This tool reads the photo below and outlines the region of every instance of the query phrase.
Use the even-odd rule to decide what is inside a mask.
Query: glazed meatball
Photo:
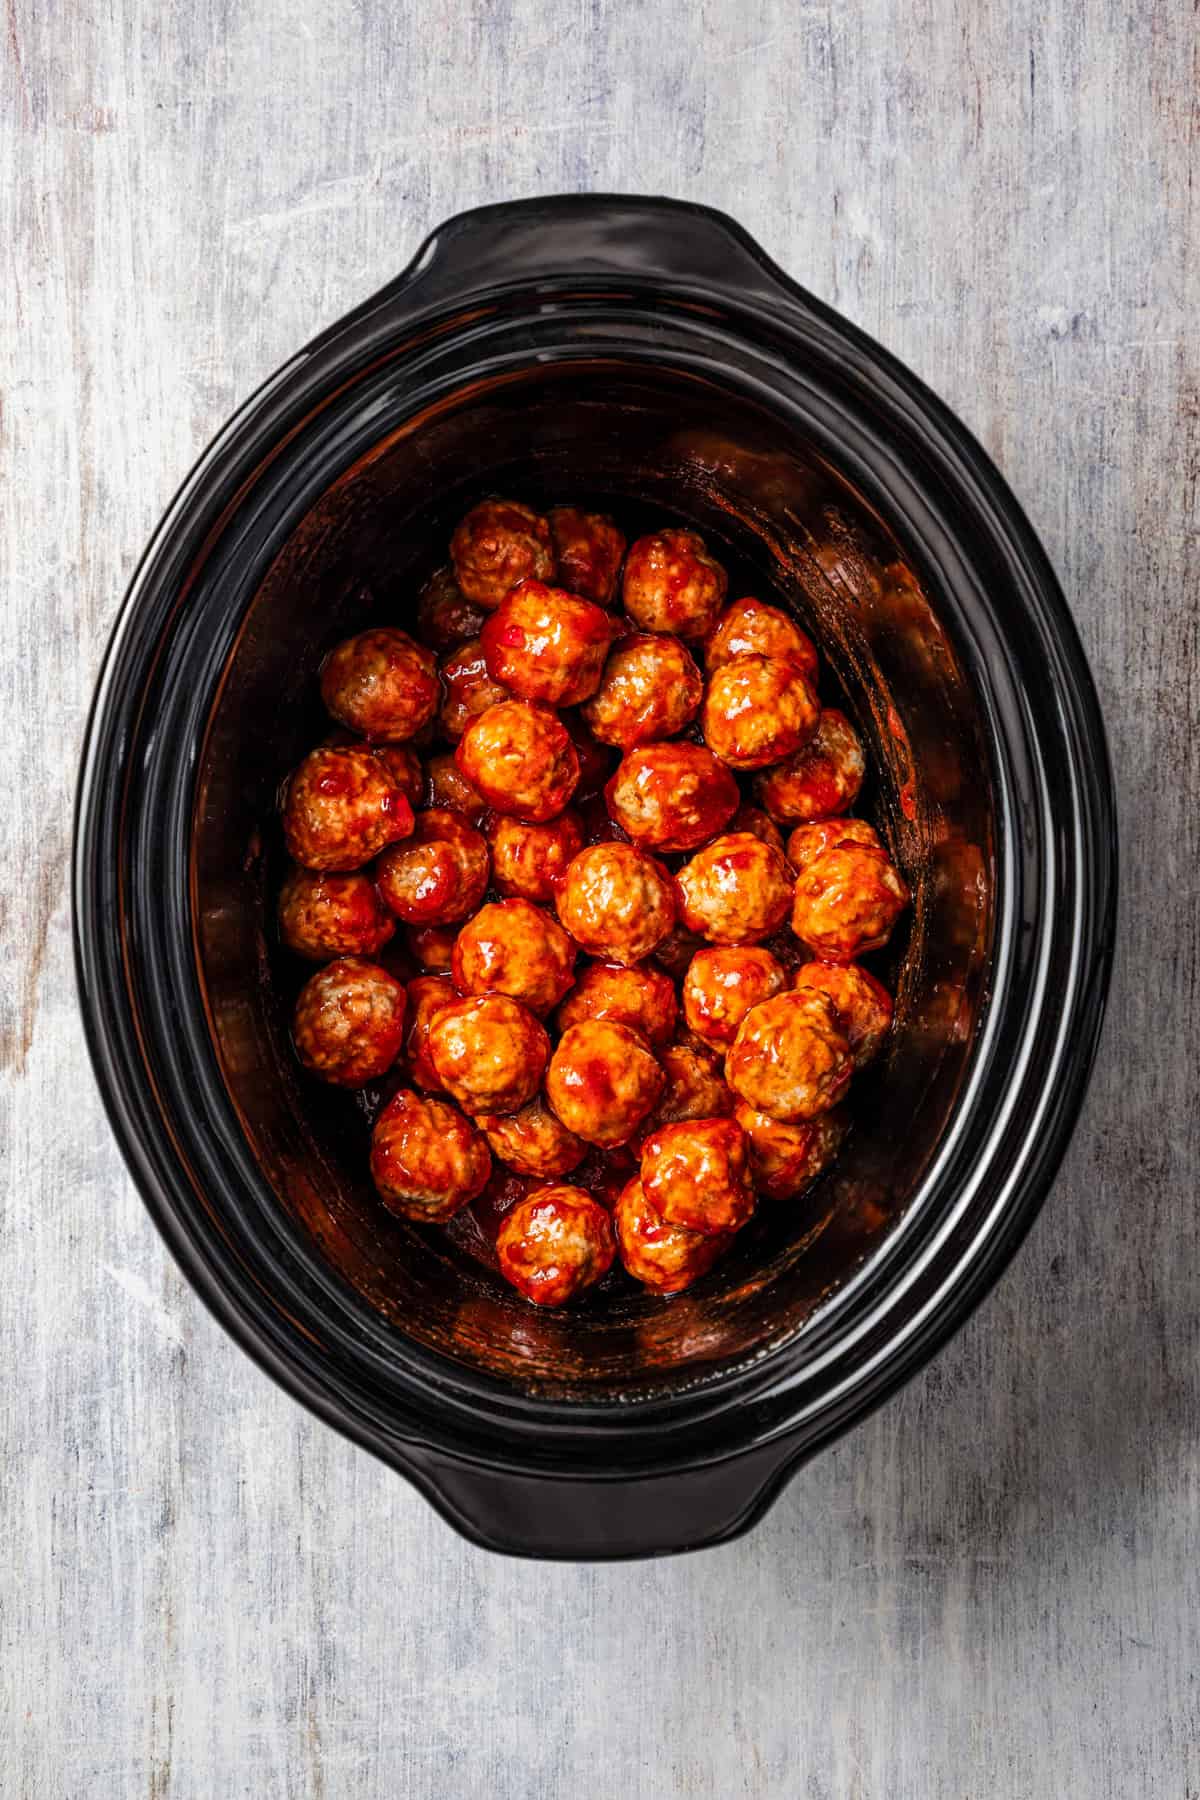
[[[686,863],[676,876],[683,924],[715,944],[739,945],[757,942],[778,928],[787,917],[792,890],[790,871],[781,853],[748,832],[717,837]]]
[[[317,971],[302,988],[295,1007],[292,1031],[296,1051],[305,1068],[323,1080],[339,1086],[358,1087],[383,1075],[397,1058],[403,1042],[406,999],[404,987],[383,969],[359,958],[342,958]]]
[[[540,1187],[505,1216],[496,1241],[500,1272],[529,1302],[546,1307],[558,1307],[606,1275],[615,1257],[615,1242],[609,1214],[580,1188],[566,1185]]]
[[[646,853],[627,843],[600,843],[584,849],[569,864],[555,897],[559,920],[582,949],[601,959],[632,965],[651,953],[673,927],[676,914],[675,889],[666,871]]]
[[[754,1006],[784,990],[788,983],[784,968],[768,950],[750,947],[702,949],[694,958],[685,977],[682,996],[686,1022],[690,1030],[723,1056],[730,1046],[746,1013]]]
[[[626,750],[676,735],[695,716],[703,695],[703,678],[692,656],[678,637],[635,634],[618,641],[610,651],[596,692],[582,709],[582,715],[594,736],[604,743]]]
[[[667,1124],[732,1115],[736,1099],[725,1081],[719,1057],[698,1039],[682,1036],[657,1054],[666,1080],[657,1108],[647,1120],[645,1134]]]
[[[471,824],[478,825],[487,811],[486,804],[474,786],[460,770],[452,754],[440,754],[429,759],[426,770],[424,805],[431,810],[448,809],[462,814]]]
[[[458,999],[449,975],[421,975],[412,980],[407,987],[408,1025],[405,1040],[405,1057],[411,1078],[421,1088],[432,1091],[440,1090],[442,1083],[429,1055],[428,1042],[429,1030],[435,1016]]]
[[[640,1031],[654,1049],[669,1042],[675,1031],[678,1010],[673,983],[661,970],[593,962],[584,967],[558,1010],[558,1023],[561,1031],[589,1019],[611,1020]]]
[[[482,642],[478,638],[461,645],[444,660],[441,671],[444,693],[439,714],[442,731],[452,740],[460,739],[468,726],[491,706],[510,697],[508,691],[489,671]]]
[[[842,712],[828,708],[823,712],[816,733],[803,747],[781,763],[759,773],[754,787],[761,805],[778,823],[789,824],[824,818],[846,811],[860,791],[865,772],[865,758],[857,734]]]
[[[701,728],[708,747],[730,767],[744,771],[762,768],[792,754],[811,738],[819,725],[820,707],[810,681],[795,662],[747,654],[726,662],[710,678],[701,713]]]
[[[375,867],[380,893],[391,911],[407,923],[419,925],[445,925],[467,918],[478,906],[488,883],[488,854],[484,838],[460,814],[448,809],[432,809],[417,816],[411,839],[383,853]]]
[[[817,960],[802,966],[793,982],[794,989],[823,991],[833,1003],[839,1027],[849,1043],[856,1070],[861,1070],[877,1055],[890,1028],[893,1015],[893,1002],[888,990],[870,973],[856,963],[837,963]]]
[[[430,973],[445,973],[451,970],[457,934],[457,927],[436,925],[424,927],[408,927],[404,934],[406,944],[417,966]]]
[[[413,831],[413,811],[382,763],[366,746],[326,746],[312,751],[293,772],[287,784],[282,807],[282,826],[287,849],[296,863],[317,871],[350,871],[361,867],[386,847],[406,837]]]
[[[485,829],[491,852],[494,884],[502,894],[542,903],[552,902],[559,882],[570,862],[583,846],[583,831],[578,815],[568,809],[555,819],[539,824],[498,816],[488,822]]]
[[[749,833],[780,852],[784,853],[784,840],[778,828],[765,812],[751,805],[742,804],[728,824],[729,833]]]
[[[542,1016],[556,1006],[571,985],[576,951],[573,941],[554,919],[530,902],[520,898],[511,898],[484,906],[460,931],[453,953],[454,985],[464,994],[506,994]]]
[[[728,580],[724,569],[711,557],[701,536],[686,530],[670,528],[638,539],[629,550],[623,577],[623,596],[626,612],[643,631],[670,633],[686,639],[703,639],[711,630],[724,604]]]
[[[546,1093],[553,1111],[568,1129],[587,1142],[605,1147],[626,1143],[656,1103],[664,1085],[664,1074],[644,1038],[629,1027],[609,1021],[588,1020],[567,1028],[554,1052],[546,1080]]]
[[[758,1196],[770,1199],[788,1199],[799,1195],[826,1168],[838,1152],[847,1130],[844,1109],[828,1112],[806,1122],[784,1123],[739,1101],[733,1116],[746,1135],[753,1183]]]
[[[343,956],[372,956],[392,937],[396,924],[382,904],[372,880],[362,872],[317,872],[295,867],[285,881],[279,895],[278,916],[281,938],[287,947],[307,960],[320,962]]]
[[[551,819],[564,810],[578,781],[579,759],[566,729],[551,709],[521,700],[506,700],[491,707],[467,728],[455,754],[459,769],[496,812],[536,824]]]
[[[425,775],[419,758],[413,749],[405,745],[380,744],[373,746],[375,755],[384,765],[396,786],[415,811],[422,804],[425,785]]]
[[[640,1177],[627,1182],[616,1203],[613,1219],[620,1257],[627,1272],[645,1286],[665,1295],[682,1291],[707,1272],[733,1241],[733,1235],[704,1234],[666,1223],[647,1200]]]
[[[641,1179],[646,1199],[665,1222],[707,1235],[723,1235],[739,1230],[755,1210],[745,1135],[735,1120],[726,1116],[664,1125],[652,1133],[642,1144]]]
[[[480,640],[490,676],[517,697],[558,707],[574,706],[588,699],[597,689],[615,627],[612,616],[590,601],[535,580],[525,580],[509,593],[485,625]]]
[[[745,1016],[726,1059],[725,1078],[735,1094],[753,1108],[785,1122],[806,1121],[831,1108],[843,1097],[854,1068],[848,1041],[838,1027],[836,1011],[826,995],[819,993],[789,991],[759,1004]]]
[[[711,674],[735,658],[753,655],[788,661],[798,666],[810,684],[815,686],[818,673],[818,657],[814,644],[784,611],[750,597],[733,602],[719,617],[704,646],[706,667]]]
[[[359,634],[334,647],[322,666],[320,684],[322,699],[331,716],[368,739],[397,743],[413,737],[436,713],[440,694],[436,662],[432,653],[399,629],[380,627]]]
[[[429,1057],[440,1083],[468,1114],[503,1114],[517,1111],[535,1096],[549,1061],[550,1045],[544,1027],[526,1007],[504,994],[462,998],[437,1011],[430,1024],[427,1043]]]
[[[911,900],[907,885],[884,851],[848,842],[823,851],[803,871],[796,881],[791,925],[795,935],[821,959],[846,962],[886,944],[896,920]]]
[[[473,508],[458,525],[451,540],[451,554],[460,591],[470,601],[489,611],[494,610],[517,583],[530,577],[549,582],[555,573],[549,523],[530,508],[517,502],[495,499],[485,501]]]
[[[539,1093],[517,1112],[501,1116],[482,1115],[477,1121],[495,1155],[516,1173],[551,1181],[571,1172],[582,1162],[588,1150],[586,1143],[565,1128]]]
[[[841,844],[852,843],[882,850],[883,846],[874,828],[863,819],[834,818],[810,821],[799,825],[788,835],[786,855],[797,876],[826,849]]]
[[[389,1210],[407,1219],[428,1223],[446,1222],[481,1193],[491,1174],[491,1157],[482,1135],[450,1104],[402,1088],[381,1112],[373,1130],[370,1166],[374,1183]]]
[[[721,831],[738,807],[740,797],[735,779],[727,768],[704,746],[685,742],[648,744],[625,754],[605,793],[610,813],[634,843],[665,852],[680,852],[694,849]]]
[[[625,538],[609,517],[569,506],[561,506],[550,510],[549,521],[560,581],[573,593],[604,606],[611,602],[625,547]]]
[[[487,616],[483,609],[466,598],[459,586],[452,567],[448,566],[436,571],[422,589],[418,601],[417,637],[439,654],[478,637]]]

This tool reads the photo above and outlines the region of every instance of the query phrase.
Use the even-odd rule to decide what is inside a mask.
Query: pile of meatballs
[[[336,646],[321,666],[321,697],[336,726],[290,775],[282,794],[282,828],[292,865],[278,899],[282,942],[319,967],[299,993],[292,1030],[298,1059],[317,1078],[349,1088],[386,1080],[391,1093],[374,1121],[369,1169],[384,1206],[408,1220],[444,1224],[469,1206],[493,1242],[500,1273],[531,1303],[558,1307],[604,1277],[618,1256],[631,1277],[660,1294],[680,1291],[708,1271],[763,1202],[795,1201],[836,1155],[847,1126],[843,1102],[853,1074],[877,1054],[893,1019],[890,993],[856,958],[884,946],[910,894],[871,825],[847,816],[865,777],[863,749],[847,717],[818,700],[816,648],[787,613],[750,596],[729,602],[727,574],[694,531],[669,527],[627,542],[610,517],[564,505],[543,516],[520,502],[490,499],[473,508],[453,532],[450,563],[422,591],[413,635],[385,625]]]

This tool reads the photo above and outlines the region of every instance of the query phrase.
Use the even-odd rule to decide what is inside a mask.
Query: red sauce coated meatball
[[[485,625],[480,639],[490,676],[516,696],[556,707],[578,705],[596,691],[615,628],[612,616],[590,601],[538,581],[526,580],[511,591]]]
[[[440,693],[436,663],[432,653],[399,629],[379,626],[344,641],[332,650],[323,664],[320,683],[323,702],[334,719],[368,738],[388,742],[404,742],[420,730],[436,714]]]
[[[503,993],[519,1001],[541,1016],[556,1006],[571,985],[576,951],[573,941],[554,919],[530,902],[518,897],[486,905],[460,930],[454,952],[453,969],[456,987],[465,994]]]
[[[675,922],[676,906],[674,888],[669,876],[656,861],[632,845],[617,842],[586,847],[570,862],[555,897],[559,920],[582,949],[600,958],[630,965],[649,955],[668,933]]]
[[[657,1102],[664,1084],[663,1072],[642,1035],[625,1026],[609,1021],[588,1020],[566,1029],[553,1054],[545,1087],[551,1107],[566,1128],[590,1143],[606,1147],[626,1143]]]
[[[634,1279],[657,1292],[667,1294],[682,1291],[706,1273],[733,1242],[733,1235],[704,1234],[666,1223],[647,1200],[640,1177],[627,1182],[616,1203],[613,1219],[620,1258],[626,1270]]]
[[[823,851],[802,872],[796,882],[791,929],[820,959],[845,962],[886,944],[897,918],[909,903],[910,893],[903,879],[883,851],[848,842]]]
[[[405,1041],[405,1057],[412,1080],[420,1087],[432,1091],[440,1090],[442,1083],[429,1055],[428,1044],[429,1030],[434,1018],[443,1008],[454,1003],[458,997],[448,975],[422,975],[408,983],[408,1025]]]
[[[706,665],[711,674],[737,657],[753,655],[789,661],[797,665],[810,683],[815,686],[818,673],[818,655],[813,643],[788,615],[780,609],[747,596],[731,604],[720,616],[704,647]]]
[[[731,767],[742,770],[759,769],[790,755],[814,735],[820,718],[820,706],[807,677],[797,663],[746,654],[721,665],[710,678],[701,714],[701,728],[708,747]]]
[[[601,605],[608,605],[612,598],[625,548],[625,538],[609,517],[570,506],[561,506],[550,510],[549,521],[560,581],[571,591]]]
[[[283,802],[282,823],[287,850],[296,862],[313,870],[350,871],[361,867],[387,846],[408,836],[413,828],[413,811],[380,761],[366,746],[326,746],[312,751],[289,777]]]
[[[373,1181],[389,1210],[403,1217],[425,1223],[445,1222],[467,1206],[484,1188],[492,1171],[489,1151],[480,1133],[450,1104],[403,1089],[394,1096],[380,1114],[373,1131],[370,1164]]]
[[[375,755],[384,765],[396,786],[415,811],[423,802],[425,776],[420,759],[412,748],[404,745],[381,744],[373,746]]]
[[[684,1015],[689,1028],[706,1043],[723,1055],[732,1043],[744,1017],[752,1007],[784,990],[788,983],[784,968],[766,949],[747,947],[702,949],[692,961],[683,984]]]
[[[422,970],[432,973],[446,973],[451,969],[458,932],[455,926],[408,927],[404,934],[406,944],[415,962]]]
[[[703,639],[712,628],[722,608],[728,588],[724,569],[711,557],[702,538],[694,532],[671,528],[639,538],[630,548],[624,569],[623,596],[626,612],[644,632],[666,632],[688,639]]]
[[[467,728],[455,754],[460,770],[496,812],[537,824],[562,813],[578,782],[579,760],[566,728],[551,709],[521,700],[507,700],[491,707]]]
[[[309,960],[319,962],[343,956],[372,956],[392,937],[396,924],[381,902],[373,882],[362,872],[319,872],[293,867],[281,890],[277,909],[281,938],[288,948]]]
[[[811,821],[798,825],[789,835],[786,852],[788,860],[798,875],[827,848],[846,843],[852,843],[882,850],[883,846],[874,828],[863,819],[833,818]]]
[[[745,1016],[725,1062],[726,1080],[737,1096],[754,1109],[786,1122],[804,1121],[832,1108],[843,1097],[854,1069],[849,1044],[839,1029],[833,1005],[823,993],[790,991],[759,1004]]]
[[[792,892],[791,875],[783,855],[754,835],[742,833],[719,836],[687,862],[676,876],[683,924],[715,944],[752,944],[771,934],[786,919]]]
[[[554,558],[548,521],[528,507],[516,502],[493,498],[476,505],[457,526],[451,541],[451,554],[459,587],[466,598],[491,612],[518,582],[530,577],[545,581],[554,578]]]
[[[667,974],[643,965],[632,967],[595,962],[585,965],[559,1008],[558,1023],[561,1031],[587,1019],[612,1020],[640,1031],[653,1048],[669,1043],[675,1031],[678,1009],[673,985]]]
[[[403,1042],[406,1000],[404,987],[378,965],[355,958],[342,958],[327,965],[312,976],[301,990],[294,1013],[292,1033],[297,1054],[306,1069],[326,1082],[347,1087],[359,1087],[387,1072],[399,1053]]]
[[[653,1132],[642,1144],[641,1179],[646,1199],[666,1222],[708,1235],[724,1235],[740,1229],[754,1213],[754,1198],[744,1133],[731,1117],[718,1117],[666,1125]]]
[[[676,637],[633,634],[616,643],[609,653],[597,690],[581,711],[595,738],[626,751],[677,734],[695,716],[703,695],[703,678],[694,660],[682,642]]]
[[[685,742],[648,744],[626,754],[605,791],[610,813],[634,843],[665,852],[691,851],[721,831],[738,807],[740,797],[735,779],[727,768],[704,746]]]
[[[427,765],[424,804],[428,810],[448,809],[462,814],[471,824],[478,825],[487,811],[486,804],[474,786],[459,769],[453,754],[442,754],[430,758]]]
[[[484,838],[458,813],[448,809],[434,809],[417,815],[412,838],[384,853],[376,864],[376,876],[382,897],[390,909],[406,923],[421,925],[451,924],[468,917],[479,904],[488,882],[488,854]]]
[[[817,990],[825,993],[834,1005],[839,1028],[849,1043],[856,1070],[861,1070],[878,1054],[890,1029],[894,1010],[891,996],[881,982],[856,963],[836,963],[817,960],[804,965],[796,974],[793,984],[795,990]]]
[[[501,1116],[483,1115],[477,1121],[495,1155],[514,1172],[544,1180],[555,1179],[576,1169],[589,1150],[586,1143],[565,1127],[550,1109],[541,1094],[517,1112]]]
[[[646,1121],[647,1133],[667,1124],[732,1115],[736,1098],[724,1080],[720,1058],[699,1040],[682,1036],[658,1052],[665,1083],[658,1105]]]
[[[527,1300],[544,1307],[559,1307],[606,1274],[615,1257],[615,1242],[609,1214],[581,1189],[563,1184],[538,1189],[506,1215],[497,1237],[497,1252],[501,1273]]]
[[[441,671],[444,693],[439,714],[442,731],[452,740],[460,739],[468,726],[491,706],[509,697],[508,691],[489,671],[481,638],[461,645],[444,660]]]
[[[846,1134],[847,1124],[843,1109],[824,1113],[812,1120],[796,1123],[784,1123],[739,1101],[734,1116],[746,1136],[753,1184],[759,1196],[769,1199],[787,1199],[799,1196],[834,1159]]]
[[[491,850],[494,883],[502,894],[542,903],[551,903],[566,868],[583,846],[583,830],[578,815],[568,809],[555,819],[539,824],[498,816],[486,823],[485,831]]]
[[[758,774],[754,787],[761,805],[778,822],[789,825],[842,813],[857,799],[865,773],[865,757],[856,732],[841,712],[827,707],[822,715],[815,735],[788,759]]]
[[[442,653],[477,637],[487,616],[484,610],[464,597],[451,566],[437,570],[422,589],[418,601],[417,637],[436,652]]]
[[[427,1043],[428,1055],[442,1085],[468,1114],[503,1114],[517,1111],[535,1096],[549,1061],[550,1045],[544,1027],[525,1006],[503,994],[464,998],[438,1010],[430,1023]]]

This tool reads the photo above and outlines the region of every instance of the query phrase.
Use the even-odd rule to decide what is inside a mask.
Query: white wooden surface
[[[590,1800],[1151,1796],[1200,1794],[1200,1356],[1197,1188],[1197,485],[1200,468],[1197,19],[1187,0],[736,0],[464,0],[4,0],[0,141],[0,523],[3,1208],[0,1259],[0,1794],[49,1800],[588,1795]],[[482,200],[583,187],[667,192],[727,207],[792,271],[910,361],[974,427],[1005,468],[1060,568],[1108,707],[1124,819],[1123,942],[1101,1066],[1061,1181],[1017,1266],[935,1368],[795,1483],[762,1527],[738,1545],[682,1561],[611,1568],[518,1565],[467,1548],[400,1481],[302,1414],[224,1340],[170,1264],[126,1178],[99,1109],[75,1016],[66,877],[75,750],[104,640],[134,559],[174,486],[231,407],[297,346],[400,267],[431,223]]]

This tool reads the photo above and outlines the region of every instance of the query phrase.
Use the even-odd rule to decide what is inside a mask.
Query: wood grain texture
[[[555,1796],[918,1800],[1200,1794],[1200,1217],[1197,1212],[1197,493],[1200,464],[1197,13],[1187,0],[963,0],[611,4],[606,0],[330,0],[4,2],[0,122],[0,666],[3,678],[0,1330],[0,1792],[26,1800]],[[796,1481],[761,1528],[735,1547],[669,1563],[602,1568],[507,1564],[463,1545],[401,1481],[303,1415],[227,1342],[176,1273],[130,1187],[96,1099],[77,1020],[69,947],[67,852],[75,755],[104,640],[137,554],[177,481],[234,405],[300,343],[397,271],[432,222],[476,201],[576,188],[666,192],[728,208],[790,271],[886,342],[948,399],[1001,462],[1060,570],[1108,709],[1124,830],[1123,932],[1109,1023],[1088,1105],[1054,1196],[1003,1285],[929,1372]]]

